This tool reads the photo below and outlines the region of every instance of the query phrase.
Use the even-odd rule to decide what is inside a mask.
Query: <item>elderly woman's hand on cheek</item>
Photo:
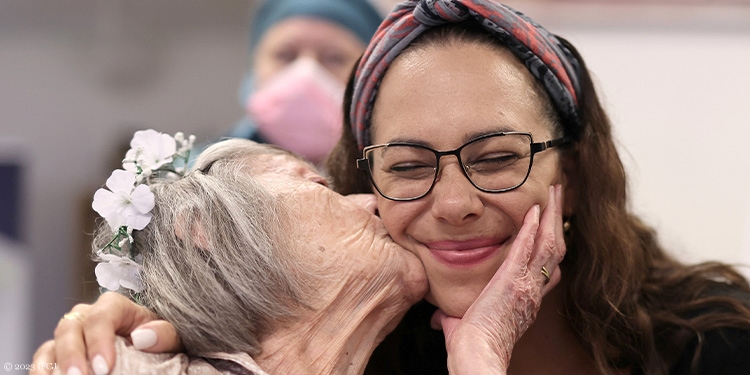
[[[438,309],[432,320],[433,327],[444,331],[448,356],[448,367],[451,374],[505,374],[509,365],[514,346],[519,339],[534,322],[543,297],[561,280],[558,265],[566,252],[562,224],[562,186],[550,187],[548,204],[540,218],[540,209],[538,205],[533,206],[527,213],[522,227],[506,259],[480,295],[462,318],[449,317]]]

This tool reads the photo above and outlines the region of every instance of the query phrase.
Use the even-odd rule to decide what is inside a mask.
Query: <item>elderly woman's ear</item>
[[[188,242],[201,249],[205,250],[209,250],[210,239],[197,213],[187,213],[183,211],[177,216],[174,227],[175,236],[181,240]]]

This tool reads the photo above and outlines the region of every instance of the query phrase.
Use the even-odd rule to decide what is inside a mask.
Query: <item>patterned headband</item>
[[[470,20],[474,20],[506,45],[524,64],[536,79],[543,84],[563,122],[567,135],[575,137],[579,134],[581,125],[578,115],[578,81],[579,63],[569,50],[563,46],[559,39],[523,14],[505,5],[489,0],[410,0],[397,5],[376,32],[362,58],[356,71],[350,121],[360,150],[371,143],[369,136],[369,125],[373,104],[381,81],[386,70],[395,58],[419,35],[433,27]]]

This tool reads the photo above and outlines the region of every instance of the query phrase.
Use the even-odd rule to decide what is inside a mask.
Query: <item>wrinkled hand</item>
[[[450,317],[438,310],[432,318],[433,328],[443,329],[448,353],[448,366],[451,374],[506,374],[513,348],[518,340],[533,323],[544,296],[559,282],[561,277],[558,265],[564,256],[566,249],[563,236],[562,219],[562,186],[550,187],[548,204],[540,218],[540,209],[537,205],[530,209],[506,259],[480,295],[462,318]],[[549,283],[541,271],[543,266],[550,272]]]
[[[92,369],[94,374],[106,374],[113,368],[115,361],[115,349],[114,345],[115,335],[129,335],[136,349],[154,353],[175,352],[181,350],[181,344],[173,326],[166,321],[160,320],[149,310],[136,304],[120,294],[109,292],[104,294],[92,305],[78,304],[72,308],[70,318],[60,320],[54,332],[54,340],[47,341],[38,348],[33,358],[33,363],[50,363],[57,362],[57,371],[63,374],[90,374]],[[29,373],[35,375],[51,375],[53,370],[39,369]]]

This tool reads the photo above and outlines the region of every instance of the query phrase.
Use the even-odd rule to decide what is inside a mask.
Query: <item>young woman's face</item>
[[[422,144],[438,151],[452,150],[481,135],[501,131],[531,132],[535,143],[555,138],[550,120],[545,115],[541,102],[532,89],[533,78],[528,71],[510,52],[472,44],[457,44],[448,46],[420,48],[406,51],[390,67],[381,84],[373,112],[372,140],[374,144],[402,141]],[[416,254],[422,261],[426,270],[430,286],[426,299],[451,316],[462,316],[503,262],[521,226],[526,213],[535,203],[545,208],[550,184],[565,183],[559,152],[553,149],[535,154],[530,175],[522,186],[512,191],[494,194],[478,191],[464,175],[456,158],[449,155],[441,158],[439,175],[431,193],[416,201],[400,202],[388,200],[378,195],[378,210],[388,232],[397,243]]]

